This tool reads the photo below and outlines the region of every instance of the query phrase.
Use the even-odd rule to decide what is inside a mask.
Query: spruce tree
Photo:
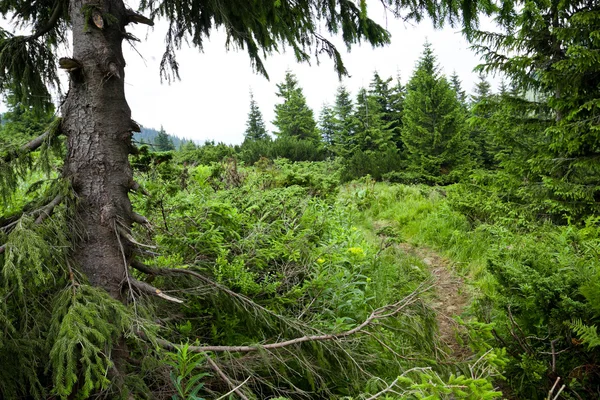
[[[319,141],[319,136],[312,109],[308,107],[305,97],[296,77],[291,71],[287,71],[284,82],[277,85],[278,90],[277,95],[283,102],[275,106],[275,113],[276,117],[273,123],[279,130],[274,133],[279,137],[292,137],[301,140]]]
[[[493,134],[486,128],[487,124],[485,120],[491,117],[490,105],[492,101],[491,85],[487,81],[484,75],[480,74],[472,95],[471,96],[471,113],[473,118],[470,119],[469,130],[470,136],[475,148],[475,152],[481,165],[486,168],[492,168],[495,164],[495,155],[498,150],[494,143]]]
[[[595,58],[600,48],[598,41],[590,39],[600,27],[600,23],[596,17],[599,11],[597,3],[582,0],[564,2],[527,2],[526,7],[516,7],[509,2],[498,20],[503,28],[502,32],[474,32],[475,47],[483,56],[485,61],[480,70],[501,72],[511,80],[510,96],[512,104],[518,102],[526,112],[506,116],[508,123],[502,127],[510,131],[496,132],[497,136],[518,137],[523,142],[531,145],[519,161],[513,157],[501,164],[515,172],[515,176],[527,174],[528,192],[546,212],[556,216],[582,217],[597,210],[600,188],[600,170],[597,128],[595,122],[599,109],[597,100],[600,96],[600,77],[595,71]],[[531,129],[532,124],[538,126],[536,131]],[[534,137],[523,137],[527,133]]]
[[[154,141],[155,150],[163,152],[166,151],[171,151],[176,149],[171,138],[166,132],[162,126],[158,133]]]
[[[406,95],[406,89],[402,84],[400,76],[398,74],[395,84],[391,89],[389,107],[389,119],[391,123],[390,127],[393,132],[393,139],[401,155],[404,151],[404,147],[401,136],[402,128],[403,124],[402,119],[403,121],[404,100]]]
[[[404,103],[404,114],[402,136],[407,152],[408,169],[414,173],[421,175],[426,181],[445,183],[456,179],[459,171],[469,168],[473,165],[469,155],[470,145],[465,130],[464,112],[455,92],[445,78],[440,75],[430,43],[425,43],[424,51],[410,80],[407,85],[407,93]]]
[[[386,115],[385,111],[382,107],[382,102],[387,105],[388,99],[384,99],[371,96],[365,88],[361,88],[357,94],[356,107],[354,115],[354,131],[352,152],[361,151],[366,153],[383,152],[391,148],[395,148],[395,144],[393,141],[393,132],[391,126],[391,122],[386,121]]]
[[[462,106],[466,108],[467,106],[467,95],[465,91],[463,90],[462,86],[462,82],[459,77],[455,70],[450,78],[450,84],[456,95],[457,99],[461,105]]]
[[[335,139],[337,135],[337,130],[339,123],[337,119],[335,114],[335,110],[330,106],[328,104],[324,104],[321,111],[319,121],[319,126],[321,137],[323,141],[330,150],[335,146]]]
[[[250,93],[250,110],[248,116],[247,123],[247,127],[245,133],[245,140],[261,140],[268,139],[269,137],[266,130],[265,125],[262,114],[254,98],[252,91]]]
[[[354,130],[353,123],[354,105],[350,94],[344,85],[340,85],[337,90],[336,93],[334,109],[337,123],[334,140],[335,146],[335,154],[342,156],[349,153],[353,142]]]

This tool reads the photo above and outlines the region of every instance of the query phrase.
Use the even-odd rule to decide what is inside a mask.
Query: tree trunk
[[[131,113],[125,97],[124,86],[124,72],[125,62],[122,51],[122,41],[127,21],[126,9],[122,0],[70,0],[70,13],[73,35],[73,58],[81,64],[82,68],[71,72],[70,88],[63,109],[63,130],[68,137],[67,144],[68,153],[64,173],[71,181],[78,200],[75,216],[76,225],[81,228],[72,233],[74,241],[73,259],[78,269],[84,273],[91,284],[104,289],[115,298],[123,300],[121,291],[132,252],[127,243],[118,237],[115,227],[120,226],[130,230],[132,211],[128,193],[132,183],[132,172],[128,159],[131,137]]]

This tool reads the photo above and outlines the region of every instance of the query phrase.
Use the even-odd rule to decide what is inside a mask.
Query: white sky
[[[159,64],[164,48],[165,23],[159,20],[153,29],[143,25],[134,25],[128,29],[143,41],[136,44],[137,51],[125,42],[124,49],[127,62],[125,82],[127,99],[132,110],[132,117],[144,126],[158,128],[162,125],[168,133],[199,142],[212,140],[239,144],[243,139],[249,104],[249,89],[253,90],[255,98],[262,112],[269,131],[273,131],[274,106],[278,101],[276,94],[276,84],[282,81],[288,68],[295,73],[316,119],[324,102],[333,103],[336,89],[340,83],[331,60],[323,55],[320,65],[297,64],[292,53],[271,55],[265,62],[270,80],[253,72],[246,51],[225,51],[225,35],[221,32],[214,32],[210,40],[205,42],[204,53],[185,46],[177,53],[182,80],[170,84],[160,83]],[[368,11],[371,18],[387,27],[392,35],[392,44],[386,47],[374,49],[367,45],[353,47],[351,53],[347,53],[340,39],[332,39],[342,53],[345,64],[351,76],[344,78],[343,82],[354,96],[361,86],[368,86],[375,69],[384,78],[400,73],[403,84],[408,80],[422,51],[425,40],[431,42],[443,73],[450,76],[455,70],[463,82],[463,89],[470,93],[476,81],[476,74],[471,71],[480,62],[457,29],[447,28],[435,31],[430,22],[423,22],[417,26],[394,19],[390,13],[386,14],[378,0],[371,0]]]

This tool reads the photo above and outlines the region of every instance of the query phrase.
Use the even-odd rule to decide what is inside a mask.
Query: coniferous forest
[[[15,31],[0,30],[0,86],[8,111],[0,116],[0,399],[349,399],[599,399],[600,391],[600,2],[589,0],[382,0],[393,22],[449,24],[461,30],[481,59],[474,87],[465,87],[456,73],[449,75],[428,42],[408,76],[384,76],[375,70],[366,86],[353,93],[343,83],[348,70],[338,49],[324,35],[340,36],[346,46],[384,46],[391,41],[388,31],[370,19],[365,0],[234,1],[230,0],[141,0],[139,10],[129,9],[123,0],[0,0],[0,11]],[[131,24],[153,25],[156,19],[168,22],[160,74],[167,81],[180,78],[177,51],[184,43],[201,50],[215,28],[224,28],[229,42],[247,53],[257,74],[269,74],[264,59],[286,45],[300,62],[328,56],[341,79],[331,103],[312,110],[292,67],[276,88],[277,104],[260,104],[250,91],[245,140],[236,146],[210,141],[203,144],[171,137],[165,129],[147,130],[134,121],[125,97],[123,41],[139,40],[126,31]],[[60,104],[49,100],[64,74],[70,85]],[[499,30],[491,33],[478,28],[481,17],[493,18]],[[262,111],[274,107],[274,121],[265,121]],[[59,58],[56,49],[69,46],[71,56]]]

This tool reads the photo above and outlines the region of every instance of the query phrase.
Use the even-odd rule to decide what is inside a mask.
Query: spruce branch
[[[47,23],[40,29],[35,32],[31,35],[24,40],[30,41],[35,40],[39,38],[52,30],[57,24],[62,12],[63,8],[63,0],[56,0],[54,6],[53,11]]]
[[[36,210],[35,214],[39,214],[36,219],[35,222],[36,224],[40,224],[52,214],[56,206],[57,206],[61,203],[63,199],[63,195],[59,194],[49,203],[44,207],[38,210]]]
[[[9,163],[24,154],[32,152],[36,150],[40,147],[49,139],[53,136],[57,134],[56,129],[57,126],[60,126],[60,122],[61,118],[58,118],[59,121],[56,124],[54,123],[43,133],[20,147],[18,151],[13,151],[3,156],[1,160],[5,163]]]
[[[37,216],[36,221],[35,219],[34,224],[39,225],[43,223],[49,216],[51,216],[56,206],[58,206],[62,201],[64,197],[63,195],[59,194],[49,203],[45,206],[30,213],[31,216],[35,217]],[[21,220],[22,215],[16,220],[1,228],[8,232]],[[6,244],[0,245],[0,254],[4,253],[6,249]]]

